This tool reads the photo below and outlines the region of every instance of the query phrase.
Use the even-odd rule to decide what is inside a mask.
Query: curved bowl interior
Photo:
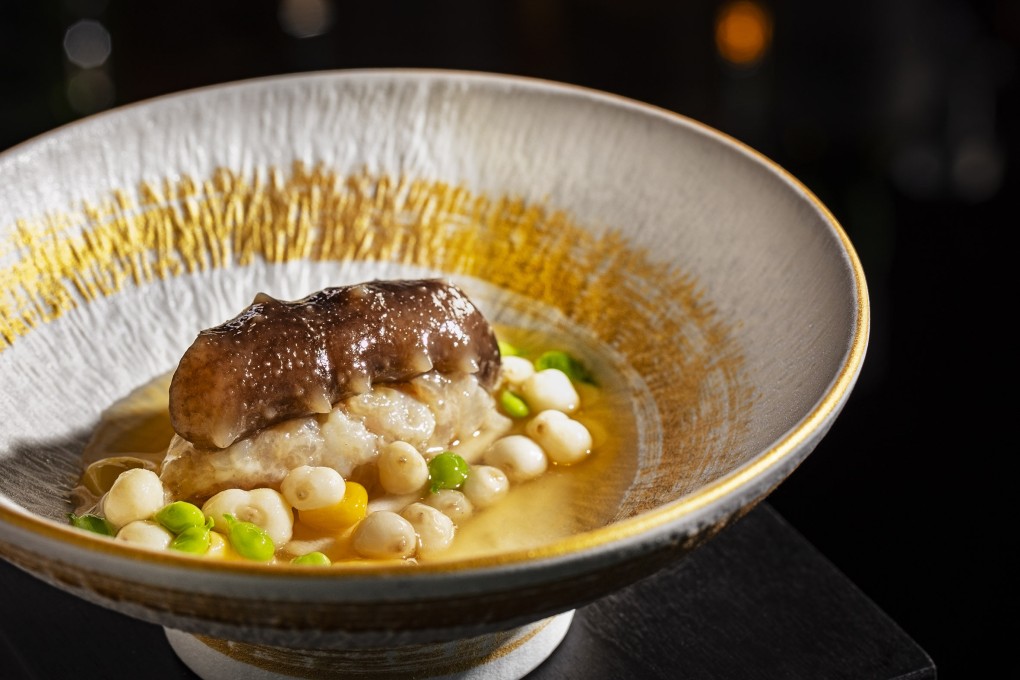
[[[103,114],[42,136],[0,157],[0,554],[53,583],[130,614],[186,630],[246,639],[308,642],[307,631],[317,631],[317,644],[358,631],[465,630],[509,625],[571,608],[633,580],[698,545],[761,499],[796,467],[824,435],[848,396],[863,362],[868,330],[867,292],[859,262],[837,222],[809,192],[766,158],[703,125],[633,101],[554,83],[472,73],[369,71],[313,74],[251,81],[173,95]],[[63,520],[85,442],[106,407],[152,377],[171,370],[199,330],[230,318],[261,290],[291,300],[328,285],[423,275],[448,277],[462,284],[493,321],[557,333],[617,370],[630,443],[608,472],[623,481],[616,495],[592,493],[605,521],[576,535],[521,550],[408,569],[342,569],[317,574],[148,553],[68,529]]]

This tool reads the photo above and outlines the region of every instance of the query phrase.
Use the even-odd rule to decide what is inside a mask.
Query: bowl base
[[[546,659],[564,639],[575,611],[569,611],[558,615],[514,629],[451,642],[394,647],[339,650],[323,649],[296,649],[221,640],[165,628],[166,636],[173,650],[186,666],[204,680],[281,680],[297,678],[356,678],[360,680],[401,677],[427,678],[438,680],[517,680],[524,677]]]

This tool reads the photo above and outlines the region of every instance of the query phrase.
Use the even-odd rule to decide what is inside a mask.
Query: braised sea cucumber
[[[223,448],[267,426],[294,417],[329,412],[335,402],[368,391],[374,383],[403,382],[431,371],[474,374],[481,385],[490,389],[498,377],[500,358],[496,337],[484,316],[458,287],[436,279],[373,281],[349,286],[328,288],[294,302],[280,301],[260,293],[244,312],[219,326],[202,331],[181,359],[170,384],[170,422],[179,436],[202,448]]]

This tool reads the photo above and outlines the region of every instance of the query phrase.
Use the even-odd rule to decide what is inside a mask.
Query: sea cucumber
[[[172,378],[169,399],[171,424],[178,435],[200,448],[223,448],[266,427],[291,418],[329,412],[337,401],[369,391],[373,384],[403,382],[432,371],[473,374],[484,388],[492,388],[499,374],[500,357],[496,336],[484,316],[458,287],[437,279],[374,281],[325,289],[294,302],[280,301],[260,293],[248,308],[222,325],[202,331],[183,356]]]

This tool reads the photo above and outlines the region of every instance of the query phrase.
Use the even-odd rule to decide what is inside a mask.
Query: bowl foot
[[[296,649],[221,640],[165,628],[166,636],[176,654],[192,671],[205,680],[280,680],[296,678],[349,678],[361,680],[401,677],[427,678],[438,680],[517,680],[524,677],[546,659],[562,641],[575,613],[568,612],[514,629],[451,642],[394,647],[339,650],[325,649]]]

